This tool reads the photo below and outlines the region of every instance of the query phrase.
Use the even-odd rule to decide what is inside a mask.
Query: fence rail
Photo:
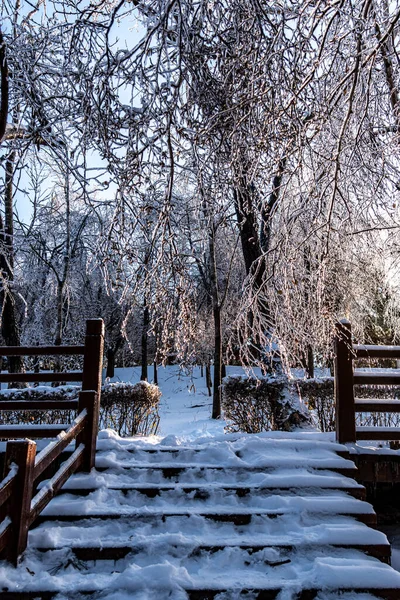
[[[389,371],[370,372],[354,369],[354,361],[364,358],[385,358],[400,359],[400,346],[353,345],[352,340],[351,325],[346,319],[336,323],[336,330],[334,340],[335,366],[336,437],[339,443],[354,443],[358,440],[400,440],[400,428],[388,427],[356,427],[356,413],[367,412],[400,412],[400,400],[391,400],[354,398],[354,385],[400,385],[400,372],[388,370]]]
[[[10,346],[6,346],[0,347],[0,356],[44,356],[67,355],[84,355],[85,346],[81,345],[71,346],[61,345],[59,346],[18,346],[14,347]]]
[[[26,548],[29,528],[50,501],[73,473],[79,470],[88,471],[94,466],[99,413],[104,329],[102,319],[88,320],[84,346],[76,346],[0,348],[0,356],[19,355],[84,355],[84,364],[80,379],[76,378],[77,373],[35,374],[35,380],[30,373],[1,375],[0,381],[82,381],[82,390],[79,394],[79,400],[52,401],[50,400],[0,401],[0,410],[32,410],[77,409],[78,414],[72,424],[50,425],[0,426],[0,438],[33,437],[50,437],[57,435],[56,439],[50,443],[37,455],[36,443],[29,439],[7,441],[4,471],[4,478],[0,483],[0,556],[16,564],[20,555]],[[70,443],[75,440],[75,451],[59,466],[54,475],[38,491],[38,485],[45,480],[50,468],[54,468],[62,453]]]

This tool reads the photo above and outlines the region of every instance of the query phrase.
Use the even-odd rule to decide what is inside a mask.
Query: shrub
[[[142,381],[135,384],[121,383],[108,383],[102,387],[99,425],[100,429],[105,428],[113,428],[121,435],[148,435],[156,433],[159,425],[158,404],[162,393],[157,386]],[[58,410],[44,411],[37,410],[29,411],[0,411],[0,424],[44,424],[71,423],[76,415],[76,410]],[[45,386],[41,386],[33,388],[2,390],[0,394],[0,398],[6,400],[66,400],[77,399],[80,388],[76,386],[60,386],[56,388]]]
[[[294,393],[298,395],[307,405],[310,411],[312,411],[315,418],[316,424],[322,432],[335,431],[335,414],[334,391],[334,381],[333,377],[325,377],[327,378],[311,379],[307,380],[295,379],[291,384]]]
[[[148,435],[157,433],[159,422],[158,406],[161,395],[160,389],[156,386],[143,381],[141,381],[133,385],[124,383],[109,383],[102,387],[102,391],[100,417],[100,422],[101,428],[111,428],[116,430],[119,435]]]
[[[12,401],[47,400],[51,401],[70,400],[77,399],[80,387],[69,385],[56,387],[44,386],[30,387],[19,389],[8,389],[0,391],[0,399]],[[6,411],[0,411],[0,424],[4,425],[19,424],[44,424],[71,423],[77,414],[75,410],[54,409],[47,411],[42,410]]]
[[[354,387],[355,397],[362,398],[391,399],[397,400],[400,399],[400,388],[397,386],[388,386],[358,385]],[[396,427],[400,426],[400,417],[399,413],[356,413],[356,425],[367,426]]]
[[[283,430],[288,431],[299,426],[310,423],[310,417],[304,406],[289,391],[287,378],[283,376],[259,380],[253,377],[236,376],[223,379],[222,394],[222,404],[228,424],[227,431],[235,432],[257,433],[270,430]]]
[[[293,385],[295,387],[300,398],[305,401],[309,409],[314,413],[316,424],[321,431],[335,431],[335,411],[334,388],[334,377],[327,377],[325,378],[305,380],[294,380]],[[386,386],[358,385],[354,387],[354,396],[360,398],[398,399],[400,396],[400,388],[397,386]],[[397,413],[356,413],[356,426],[388,426],[397,427],[400,423],[400,415]]]

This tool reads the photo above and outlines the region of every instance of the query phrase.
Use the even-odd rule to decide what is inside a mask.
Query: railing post
[[[7,551],[7,558],[16,565],[20,554],[25,550],[27,545],[28,531],[30,524],[30,514],[34,480],[33,477],[36,453],[36,443],[30,440],[19,440],[7,442],[4,472],[6,476],[12,464],[17,465],[18,469],[15,484],[14,491],[10,501],[10,506],[9,513],[12,523],[13,532],[12,541]]]
[[[83,431],[77,436],[76,443],[77,448],[82,442],[85,446],[82,470],[88,472],[95,466],[96,443],[98,430],[99,412],[99,395],[95,392],[91,390],[89,391],[81,391],[79,395],[79,412],[86,408],[87,412],[87,420]]]
[[[339,443],[356,443],[355,408],[354,397],[353,366],[352,362],[353,358],[353,353],[351,329],[351,324],[346,320],[342,320],[336,324],[336,330],[334,340],[335,366],[335,374],[334,383],[336,410],[336,438]]]
[[[82,467],[82,471],[90,471],[95,464],[96,441],[98,432],[99,408],[101,391],[102,369],[104,342],[104,324],[102,319],[93,319],[87,321],[86,329],[83,372],[82,391],[79,396],[79,412],[86,408],[87,412],[87,419],[85,427],[83,431],[77,438],[76,444],[85,443],[84,457]]]
[[[104,341],[104,324],[102,319],[92,319],[87,321],[86,330],[83,371],[83,377],[82,390],[94,390],[100,397]]]

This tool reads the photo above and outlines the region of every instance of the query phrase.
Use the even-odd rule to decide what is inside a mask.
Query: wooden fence
[[[354,385],[400,385],[400,372],[394,370],[378,371],[366,371],[353,368],[353,364],[357,359],[376,358],[383,358],[400,359],[400,346],[354,345],[352,341],[351,326],[348,321],[343,320],[336,324],[336,331],[334,340],[335,362],[335,392],[336,414],[336,438],[339,443],[353,443],[357,440],[400,440],[400,428],[388,427],[356,427],[356,413],[380,413],[400,412],[400,400],[371,399],[355,398],[354,391]]]
[[[0,482],[0,556],[9,560],[15,564],[27,545],[28,529],[73,472],[80,470],[89,471],[94,465],[98,425],[104,334],[104,325],[101,319],[87,321],[85,344],[81,346],[0,347],[0,356],[23,355],[83,355],[83,368],[82,372],[56,373],[46,373],[0,374],[0,382],[82,381],[82,389],[79,393],[79,400],[53,401],[49,400],[21,401],[0,401],[0,410],[26,410],[77,409],[78,414],[72,424],[48,425],[0,426],[0,438],[15,440],[7,442],[3,481]],[[75,450],[39,491],[37,485],[46,478],[49,468],[53,467],[65,448],[76,439]],[[20,437],[39,438],[49,438],[57,436],[56,440],[49,443],[40,453],[36,454],[36,443],[28,439],[15,439]]]

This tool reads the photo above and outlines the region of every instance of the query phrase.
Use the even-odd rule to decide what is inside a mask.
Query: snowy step
[[[128,519],[109,522],[100,522],[89,519],[81,522],[79,527],[59,522],[52,524],[47,522],[30,532],[30,547],[39,549],[43,552],[58,548],[69,548],[79,560],[117,560],[129,554],[152,554],[155,547],[167,546],[169,552],[184,555],[207,553],[211,554],[229,547],[237,547],[252,553],[267,548],[290,551],[305,548],[333,546],[358,549],[385,562],[390,563],[391,549],[386,537],[382,532],[372,530],[350,518],[338,518],[332,523],[323,520],[311,522],[306,526],[301,516],[293,522],[293,517],[271,525],[267,519],[258,518],[246,528],[238,527],[229,523],[216,524],[210,528],[205,518],[194,517],[170,519],[150,524],[144,521],[136,521],[132,524]]]
[[[253,518],[260,515],[273,519],[282,515],[304,513],[333,516],[337,514],[354,516],[357,520],[370,525],[376,525],[376,515],[370,504],[354,499],[339,491],[318,495],[302,496],[290,495],[252,496],[240,498],[235,494],[227,495],[210,494],[207,500],[189,499],[174,497],[172,504],[164,498],[156,497],[149,502],[144,501],[143,495],[133,492],[122,495],[119,491],[102,489],[91,493],[84,498],[68,494],[55,498],[42,513],[38,520],[41,524],[44,520],[74,521],[89,517],[101,519],[118,519],[122,517],[129,517],[133,520],[140,518],[155,521],[177,516],[199,515],[213,521],[228,521],[243,525],[251,522]]]
[[[302,495],[310,495],[315,494],[316,489],[340,489],[355,498],[365,500],[366,496],[366,492],[365,488],[361,486],[329,485],[322,485],[316,486],[315,482],[309,482],[305,481],[303,485],[280,482],[273,484],[250,485],[250,486],[227,484],[200,484],[196,485],[180,484],[160,484],[156,486],[149,484],[125,485],[121,485],[117,487],[107,485],[107,489],[119,491],[125,495],[132,491],[135,491],[149,498],[153,498],[157,496],[163,496],[165,492],[173,492],[176,497],[191,494],[194,499],[199,500],[204,500],[208,499],[211,493],[217,491],[223,491],[229,493],[234,493],[240,497],[257,494],[268,495],[284,492],[291,491],[293,495],[297,495],[300,487]],[[80,488],[68,486],[59,493],[61,494],[66,493],[83,496],[88,495],[99,488]]]
[[[154,546],[151,544],[150,549],[144,544],[118,546],[110,545],[108,546],[103,544],[102,546],[83,546],[71,547],[70,550],[78,560],[87,562],[91,561],[108,560],[116,561],[129,555],[135,555],[140,553],[147,554],[154,552]],[[309,549],[318,546],[328,548],[328,544],[319,544],[315,542],[308,542],[302,545],[297,544],[279,544],[278,541],[272,544],[265,541],[258,545],[250,542],[237,544],[238,543],[226,543],[218,545],[200,544],[193,551],[193,541],[188,541],[187,548],[191,550],[192,555],[205,557],[207,555],[212,559],[211,555],[227,548],[238,548],[251,554],[267,548],[272,548],[279,551],[291,551],[302,548]],[[329,546],[358,550],[369,556],[374,557],[385,563],[390,564],[391,554],[391,548],[389,543],[385,544],[358,544],[352,543],[330,543]],[[183,544],[175,545],[171,542],[170,547],[171,551],[181,552],[185,547]],[[49,547],[40,548],[40,552],[47,552],[53,549]]]
[[[284,547],[288,548],[304,546],[334,546],[359,548],[371,555],[386,561],[390,556],[390,548],[385,535],[378,531],[372,530],[351,518],[343,517],[322,517],[310,516],[307,521],[304,514],[280,516],[273,520],[259,516],[253,516],[246,527],[236,526],[230,521],[215,523],[198,515],[172,517],[149,520],[143,517],[137,519],[133,522],[126,518],[110,521],[84,519],[79,523],[70,524],[61,521],[45,522],[30,532],[30,546],[42,549],[69,547],[87,549],[98,555],[98,550],[105,549],[112,555],[113,552],[125,554],[135,548],[151,546],[153,548],[166,543],[170,546],[187,546],[191,548],[213,548],[223,546],[258,547]]]
[[[132,464],[143,462],[155,463],[165,461],[169,463],[178,462],[232,466],[248,466],[260,464],[269,464],[273,466],[298,463],[308,464],[309,462],[322,465],[326,464],[339,467],[347,461],[347,448],[343,446],[341,451],[334,451],[325,447],[319,448],[311,445],[307,448],[287,446],[277,448],[277,445],[253,444],[249,447],[232,447],[232,445],[221,445],[208,448],[182,448],[178,449],[158,448],[145,449],[130,446],[127,450],[123,447],[98,448],[97,459],[110,457],[111,460],[129,460]]]
[[[337,591],[329,591],[321,595],[320,589],[305,589],[291,594],[289,590],[285,590],[285,600],[399,600],[398,589],[382,589],[360,592],[343,588]],[[280,600],[282,589],[270,590],[234,590],[227,592],[223,590],[203,590],[188,590],[176,596],[174,600],[254,600]],[[134,598],[131,594],[127,594],[123,591],[116,594],[111,594],[107,592],[102,593],[96,590],[72,593],[64,595],[56,591],[13,592],[2,592],[1,600],[81,600],[92,597],[96,600],[130,600]],[[174,598],[168,590],[157,590],[157,600],[170,600]],[[154,589],[147,592],[140,592],[140,600],[155,600]],[[379,592],[379,596],[374,595]]]
[[[357,471],[355,464],[351,461],[346,461],[342,459],[331,461],[318,461],[318,459],[312,461],[300,460],[302,459],[287,461],[264,461],[260,460],[256,465],[245,465],[241,464],[227,465],[221,465],[213,463],[181,462],[177,461],[167,462],[166,461],[153,463],[149,462],[142,463],[132,461],[116,460],[112,458],[99,456],[96,460],[96,469],[99,471],[116,468],[121,470],[136,469],[140,470],[149,469],[156,469],[163,470],[167,472],[176,473],[189,469],[200,469],[204,470],[213,469],[219,471],[227,470],[253,472],[261,472],[274,471],[280,469],[299,469],[328,470],[353,477]]]
[[[210,521],[221,522],[229,522],[239,525],[247,525],[251,523],[255,517],[264,517],[272,520],[287,514],[295,514],[292,512],[288,513],[283,511],[261,510],[253,511],[236,509],[231,511],[228,510],[224,511],[218,508],[215,511],[211,510],[193,510],[164,512],[146,511],[137,511],[120,515],[117,513],[108,514],[104,513],[94,513],[90,515],[93,519],[108,520],[117,520],[123,517],[130,517],[132,520],[139,519],[147,520],[149,523],[153,523],[160,519],[165,520],[171,518],[182,516],[189,516],[193,515],[204,518]],[[357,512],[350,510],[344,510],[337,513],[333,512],[329,514],[339,514],[353,517],[358,521],[372,527],[377,527],[377,520],[375,512]],[[36,521],[37,525],[47,521],[62,521],[70,523],[85,518],[85,515],[71,515],[67,514],[59,515],[40,515]],[[324,511],[315,511],[311,513],[317,516],[325,516],[330,513]]]
[[[297,473],[307,473],[309,478],[312,474],[319,475],[318,468],[301,465],[293,467],[280,467],[276,468],[272,466],[254,467],[226,467],[212,465],[190,464],[170,465],[161,463],[153,465],[141,464],[137,465],[123,464],[109,466],[96,464],[96,471],[100,473],[107,472],[118,471],[121,477],[127,475],[133,478],[140,479],[146,478],[149,473],[152,475],[153,479],[157,477],[157,472],[162,477],[168,479],[175,478],[179,476],[200,478],[206,473],[208,478],[212,477],[218,481],[221,477],[231,476],[236,478],[256,474],[268,474],[281,473],[284,471],[297,470]],[[342,476],[353,478],[357,471],[356,467],[340,469],[338,468],[333,468],[328,471],[325,469],[321,469],[322,473],[327,472],[331,475],[344,475]]]
[[[313,431],[308,432],[302,431],[289,433],[276,431],[257,434],[225,434],[218,438],[205,438],[199,443],[182,444],[173,436],[173,443],[168,443],[169,437],[160,440],[121,438],[111,430],[104,430],[99,433],[97,445],[98,451],[116,450],[120,451],[175,452],[188,451],[193,452],[200,451],[210,453],[220,449],[224,452],[244,451],[250,453],[260,450],[265,451],[269,454],[274,453],[278,456],[288,452],[293,453],[300,452],[304,455],[308,454],[319,455],[323,452],[336,453],[347,452],[347,446],[336,442],[333,434],[329,440],[326,434],[319,434]]]
[[[325,512],[329,514],[356,513],[375,514],[371,505],[365,502],[351,498],[345,492],[338,490],[318,490],[314,493],[309,495],[277,494],[266,495],[262,494],[254,494],[249,497],[239,498],[236,494],[213,490],[205,500],[194,497],[189,500],[184,496],[177,496],[172,491],[169,498],[167,493],[162,497],[156,497],[150,501],[136,490],[123,493],[119,490],[101,488],[82,497],[66,493],[53,499],[42,513],[43,516],[66,515],[78,515],[91,516],[104,514],[109,515],[136,514],[143,511],[147,514],[164,512],[166,514],[185,514],[191,511],[200,511],[223,512],[248,511],[254,514],[258,511],[268,511],[280,513],[303,511],[314,512]]]
[[[173,545],[179,544],[204,545],[268,545],[278,544],[287,546],[312,544],[325,545],[351,544],[364,545],[388,545],[387,538],[382,532],[372,529],[350,517],[335,515],[310,515],[306,513],[280,515],[274,519],[255,515],[247,527],[236,526],[231,523],[215,523],[197,515],[179,516],[155,519],[139,518],[133,521],[128,517],[110,521],[98,519],[83,518],[75,523],[70,523],[57,520],[46,521],[29,532],[29,547],[44,548],[50,547],[54,548],[88,546],[92,547],[104,545],[127,546],[134,544],[156,544],[160,542]]]
[[[129,597],[152,598],[185,598],[182,592],[188,591],[191,597],[206,598],[205,593],[220,593],[228,589],[234,598],[234,593],[246,590],[261,590],[271,593],[286,591],[285,598],[307,598],[317,589],[334,592],[354,590],[361,592],[374,592],[380,597],[383,588],[384,598],[399,599],[391,593],[400,589],[400,574],[383,563],[356,550],[330,547],[322,549],[301,548],[291,552],[268,548],[252,554],[244,553],[240,548],[227,548],[212,555],[212,560],[201,560],[197,555],[183,557],[165,553],[166,547],[158,546],[152,557],[140,554],[117,560],[112,573],[105,572],[103,561],[95,562],[89,570],[68,550],[54,550],[45,554],[32,551],[24,557],[17,572],[11,567],[2,569],[2,582],[6,582],[7,592],[27,592],[58,591],[69,599],[79,592],[100,592],[108,590],[123,592]],[[302,596],[296,596],[301,590]],[[8,596],[2,595],[2,600]]]
[[[311,470],[301,469],[283,469],[278,472],[266,473],[262,471],[250,473],[246,470],[238,472],[230,470],[200,469],[169,470],[159,469],[148,469],[138,472],[133,469],[122,473],[116,470],[101,472],[93,470],[90,474],[85,476],[81,474],[72,476],[63,489],[61,493],[86,494],[98,489],[122,490],[125,494],[129,491],[136,491],[149,497],[153,497],[163,492],[173,491],[177,494],[199,491],[205,494],[215,491],[235,491],[239,495],[243,495],[260,490],[265,494],[278,490],[296,490],[296,493],[307,493],[307,490],[315,489],[334,490],[339,489],[361,499],[365,499],[365,488],[350,478],[327,471],[316,472]]]
[[[343,457],[349,458],[348,450],[346,446],[334,442],[317,440],[313,434],[309,439],[304,435],[298,439],[292,434],[288,437],[281,433],[272,437],[263,437],[262,435],[242,436],[234,439],[219,441],[208,440],[202,445],[181,445],[169,446],[162,443],[153,444],[137,441],[116,439],[112,437],[107,437],[107,432],[101,432],[97,446],[97,459],[104,457],[142,462],[179,461],[187,463],[191,461],[204,464],[219,464],[235,466],[242,465],[272,464],[274,466],[303,461],[299,464],[306,464],[310,461],[322,464],[326,461],[332,467],[336,464],[339,468],[343,462]]]

